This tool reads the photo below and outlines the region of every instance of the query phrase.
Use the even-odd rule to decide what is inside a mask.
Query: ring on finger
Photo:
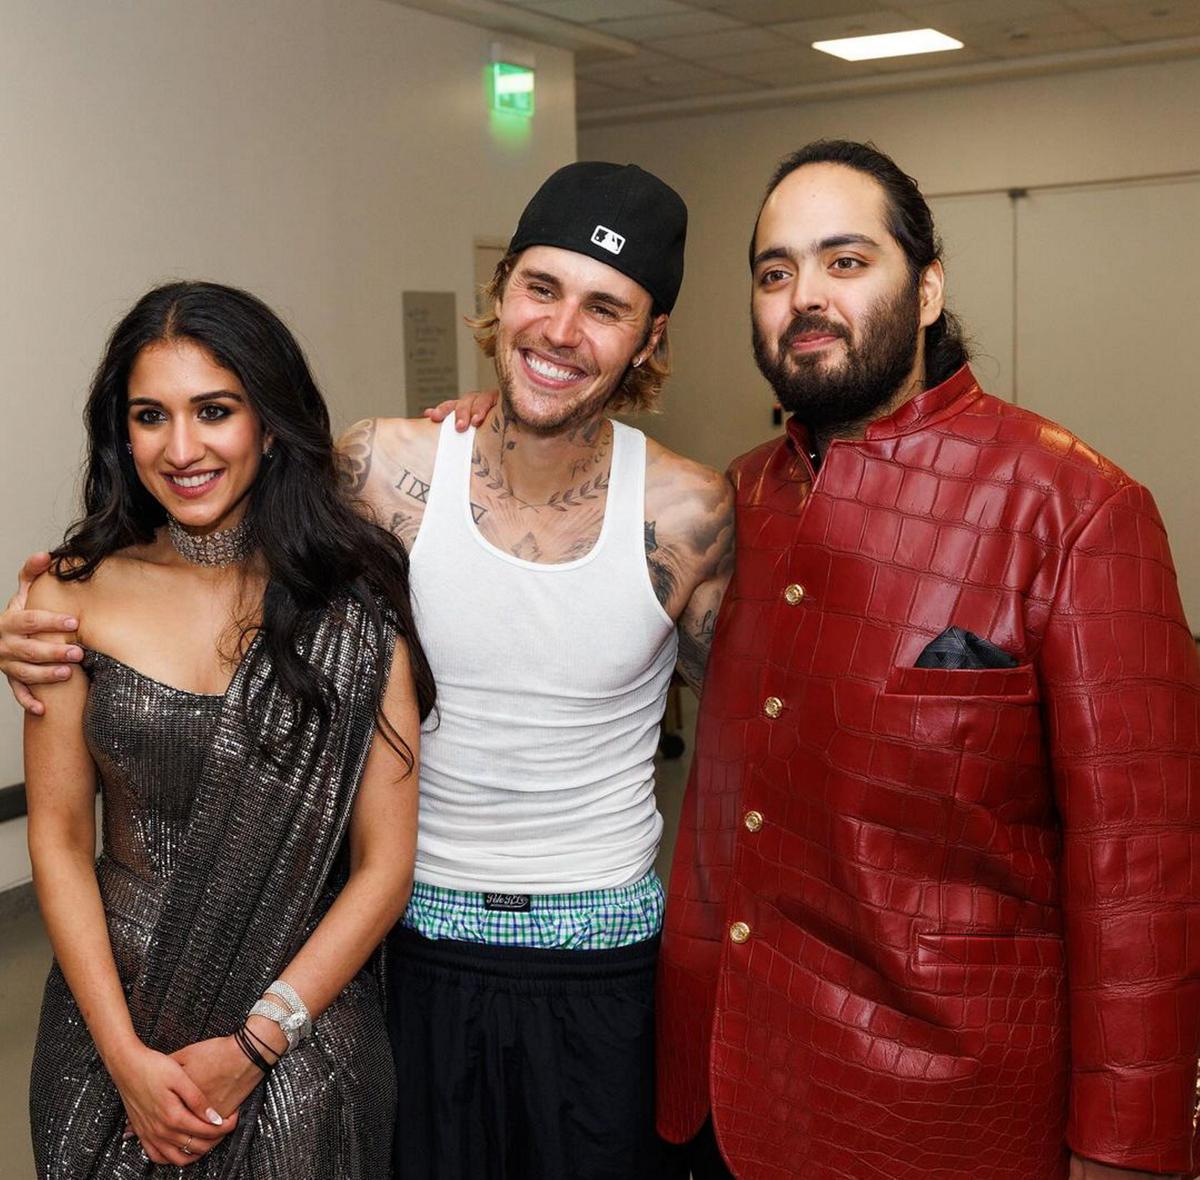
[[[181,1146],[181,1150],[183,1154],[190,1156],[195,1155],[190,1146],[193,1137],[189,1135]]]

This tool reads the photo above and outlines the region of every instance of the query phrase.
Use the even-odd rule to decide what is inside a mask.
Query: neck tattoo
[[[250,519],[246,518],[231,528],[203,535],[191,534],[172,517],[168,515],[167,526],[171,541],[179,555],[187,562],[206,567],[223,567],[245,560],[251,552],[253,539]]]
[[[610,450],[611,434],[604,435],[606,420],[601,419],[572,430],[566,441],[577,451],[583,451],[583,456],[570,459],[563,485],[542,501],[530,501],[518,494],[513,486],[510,467],[505,471],[505,457],[518,448],[517,438],[510,438],[510,422],[505,415],[499,414],[491,421],[491,434],[498,453],[494,464],[487,456],[488,447],[478,433],[472,452],[472,473],[499,502],[509,502],[520,510],[550,509],[559,512],[565,512],[583,502],[596,500],[608,490],[609,472],[601,471],[591,478],[578,482],[578,476],[603,462]]]

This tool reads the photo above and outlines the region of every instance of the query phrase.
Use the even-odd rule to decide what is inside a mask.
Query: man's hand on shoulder
[[[655,592],[667,613],[679,621],[679,672],[694,690],[700,692],[718,610],[734,566],[734,497],[731,485],[721,473],[677,455],[648,440],[645,538],[647,562]]]
[[[39,553],[27,559],[19,574],[17,591],[0,617],[0,672],[7,677],[14,696],[23,709],[34,715],[44,714],[44,707],[29,690],[28,685],[57,683],[71,677],[71,663],[78,663],[83,657],[82,649],[73,642],[78,625],[72,596],[66,586],[46,573],[50,563],[49,554]]]
[[[416,538],[431,484],[439,428],[436,423],[422,419],[376,419],[364,419],[351,426],[339,440],[336,447],[339,469],[345,490],[377,524],[390,530],[410,549]]]
[[[455,429],[462,434],[471,426],[479,427],[499,399],[498,389],[488,389],[465,394],[456,399],[449,399],[423,411],[423,416],[435,422],[439,423],[452,414],[455,418]]]

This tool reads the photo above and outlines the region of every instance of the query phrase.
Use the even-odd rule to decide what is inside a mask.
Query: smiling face
[[[563,432],[599,416],[617,388],[630,364],[651,354],[667,321],[665,314],[652,318],[651,297],[641,286],[615,269],[587,256],[555,247],[533,245],[521,253],[496,305],[497,325],[494,357],[504,409],[509,418],[542,435]]]
[[[128,429],[133,461],[140,481],[169,514],[191,532],[205,533],[234,526],[245,516],[248,493],[259,470],[265,443],[261,422],[237,376],[216,363],[208,351],[191,340],[183,338],[156,342],[141,349],[130,372],[127,397]]]
[[[942,308],[942,271],[936,262],[914,280],[905,253],[888,228],[884,190],[875,180],[851,168],[834,164],[809,164],[788,173],[766,200],[756,229],[752,277],[752,311],[755,357],[783,405],[813,427],[828,427],[862,421],[918,385],[923,369],[922,330],[936,319]]]

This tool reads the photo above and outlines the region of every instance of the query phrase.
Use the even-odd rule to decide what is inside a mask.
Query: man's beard
[[[783,407],[811,428],[834,429],[863,421],[894,398],[913,369],[920,323],[916,289],[907,283],[893,297],[878,302],[863,320],[859,343],[855,344],[848,329],[815,313],[801,313],[794,318],[775,345],[769,349],[756,321],[753,326],[753,344],[756,363]],[[845,356],[839,364],[830,366],[825,349],[809,354],[791,352],[790,344],[797,336],[812,332],[828,333],[845,340]]]

